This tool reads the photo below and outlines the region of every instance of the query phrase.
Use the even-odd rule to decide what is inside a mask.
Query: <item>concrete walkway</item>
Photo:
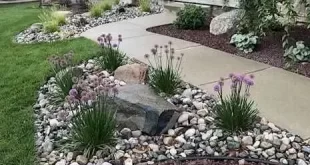
[[[83,33],[82,36],[94,40],[101,34],[106,33],[111,33],[114,37],[122,33],[124,40],[120,47],[129,57],[135,58],[141,61],[146,62],[144,58],[144,54],[149,53],[151,48],[156,44],[163,45],[168,43],[168,41],[172,41],[177,53],[185,53],[182,69],[182,76],[183,80],[213,93],[213,86],[220,77],[228,78],[228,73],[253,73],[256,77],[255,85],[251,93],[260,111],[261,115],[283,128],[285,128],[294,133],[306,138],[310,138],[310,109],[309,107],[310,99],[309,95],[310,91],[310,79],[275,67],[240,57],[194,43],[174,38],[148,32],[144,29],[150,27],[174,22],[175,16],[168,13],[159,14],[104,25],[93,28]]]

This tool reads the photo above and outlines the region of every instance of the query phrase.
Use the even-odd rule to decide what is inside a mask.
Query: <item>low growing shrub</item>
[[[58,29],[60,29],[57,21],[53,20],[50,20],[52,21],[44,22],[43,25],[44,31],[48,33],[52,33],[58,31],[60,30]]]
[[[214,85],[214,90],[218,93],[220,100],[220,104],[217,104],[215,108],[215,125],[226,132],[232,134],[237,134],[248,130],[252,128],[258,116],[258,110],[254,106],[254,102],[249,100],[250,87],[254,85],[253,76],[247,77],[243,75],[239,75],[231,74],[230,76],[232,84],[231,85],[231,93],[226,97],[223,96],[224,79],[221,79],[218,84]]]
[[[122,38],[120,34],[118,37],[117,43],[112,44],[112,35],[110,34],[107,35],[102,35],[97,39],[101,46],[102,46],[102,50],[98,53],[99,58],[98,61],[99,65],[104,69],[106,69],[112,72],[114,71],[120,66],[124,65],[126,62],[126,58],[125,54],[121,53],[119,50],[119,46],[122,41]]]
[[[103,11],[101,7],[102,6],[97,5],[93,5],[90,9],[90,15],[93,17],[100,17]]]
[[[286,50],[284,56],[294,61],[295,62],[309,62],[310,60],[310,49],[309,47],[305,45],[303,41],[298,41],[295,46],[293,45]]]
[[[55,12],[58,10],[54,7],[49,8],[51,9],[46,9],[42,11],[42,13],[38,16],[42,23],[43,23],[44,31],[50,33],[54,32],[59,31],[59,26],[66,24],[66,18],[64,14],[59,13]]]
[[[177,88],[179,88],[181,83],[180,73],[180,69],[183,57],[183,54],[181,54],[181,57],[175,57],[175,51],[173,47],[172,49],[172,44],[170,41],[169,44],[164,46],[164,47],[156,45],[155,46],[151,51],[152,55],[145,54],[145,59],[146,57],[149,62],[150,67],[149,78],[149,83],[151,87],[153,87],[156,92],[171,95],[176,93]]]
[[[186,5],[185,8],[180,10],[177,14],[177,18],[174,23],[176,27],[180,28],[181,29],[197,29],[203,27],[205,24],[207,15],[203,8],[195,5]]]
[[[139,0],[139,5],[140,9],[144,12],[150,12],[151,10],[151,5],[150,0]]]
[[[71,128],[71,140],[75,149],[83,150],[85,155],[89,157],[94,154],[98,150],[104,150],[109,148],[115,141],[115,137],[116,119],[115,121],[116,109],[115,104],[112,103],[115,93],[109,94],[115,90],[106,86],[106,87],[100,89],[97,93],[93,91],[84,91],[82,92],[77,89],[72,88],[68,97],[69,104],[74,104],[79,106],[75,106],[77,110],[71,120],[72,127]],[[91,101],[91,104],[88,102]]]
[[[256,36],[252,33],[247,33],[249,34],[234,34],[231,38],[230,43],[235,45],[238,49],[246,53],[254,52],[253,51],[254,49],[258,43],[258,36]]]

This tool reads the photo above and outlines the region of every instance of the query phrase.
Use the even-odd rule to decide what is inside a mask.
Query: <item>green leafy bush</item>
[[[248,53],[253,52],[254,49],[258,43],[258,36],[256,36],[252,33],[247,33],[249,34],[234,34],[231,38],[230,43],[235,45],[238,49],[244,51],[242,52]]]
[[[181,57],[177,57],[177,58],[174,56],[175,52],[173,48],[171,47],[173,43],[169,42],[169,45],[165,45],[164,48],[161,46],[156,45],[154,46],[156,47],[151,50],[152,54],[151,56],[147,54],[145,56],[148,60],[149,61],[149,65],[151,66],[149,74],[149,83],[151,87],[153,87],[156,92],[160,93],[164,93],[170,95],[172,95],[176,93],[177,88],[179,88],[181,83],[180,72],[180,67],[182,62],[183,54],[181,54]]]
[[[139,5],[140,9],[144,12],[150,12],[151,11],[150,0],[139,0]]]
[[[107,34],[109,35],[102,35],[97,39],[101,46],[102,46],[102,50],[98,53],[99,58],[98,60],[98,64],[103,68],[108,70],[112,72],[114,71],[120,66],[124,65],[126,62],[126,58],[125,54],[121,53],[119,50],[119,46],[122,41],[122,38],[120,34],[118,37],[117,43],[113,44],[112,43],[112,38],[111,34]]]
[[[224,98],[223,93],[224,79],[221,79],[218,84],[214,85],[214,89],[218,94],[220,99],[220,103],[216,105],[215,110],[215,125],[226,132],[232,134],[237,134],[248,130],[252,128],[258,116],[258,110],[254,106],[254,102],[249,100],[250,87],[254,85],[253,76],[248,77],[241,75],[229,74],[232,82],[230,95]]]
[[[306,47],[303,41],[298,41],[295,46],[288,47],[290,48],[286,50],[284,56],[294,61],[295,62],[299,62],[310,61],[310,49],[307,45]]]
[[[197,29],[203,27],[205,24],[207,15],[203,8],[195,5],[186,5],[185,8],[180,10],[177,14],[177,18],[174,23],[178,28],[185,29]]]
[[[106,149],[115,142],[114,133],[115,135],[116,121],[115,122],[116,109],[115,104],[112,103],[113,99],[107,94],[102,94],[97,96],[91,105],[86,104],[80,101],[79,103],[80,105],[77,111],[71,121],[72,126],[71,129],[71,139],[76,149],[83,150],[85,155],[89,157],[94,154],[98,150],[102,150]],[[74,97],[75,92],[71,91],[70,94]]]

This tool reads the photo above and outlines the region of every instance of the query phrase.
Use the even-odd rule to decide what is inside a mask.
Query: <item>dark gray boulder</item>
[[[119,88],[119,93],[114,100],[118,107],[116,118],[118,125],[118,129],[127,128],[134,130],[140,130],[146,134],[153,135],[163,133],[169,129],[173,127],[179,115],[180,114],[176,111],[176,107],[172,104],[156,94],[148,85],[137,84],[127,85]]]

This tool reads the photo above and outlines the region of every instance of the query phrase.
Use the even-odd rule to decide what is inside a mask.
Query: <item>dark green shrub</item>
[[[124,65],[126,62],[126,58],[125,54],[124,54],[119,51],[119,46],[122,39],[120,34],[118,38],[117,44],[112,44],[112,38],[111,34],[107,34],[109,35],[103,35],[99,37],[98,36],[98,41],[102,46],[102,50],[100,51],[98,55],[99,57],[98,64],[104,69],[106,69],[112,72],[114,71],[120,66]]]
[[[98,150],[104,150],[106,149],[115,142],[115,136],[116,123],[115,119],[116,111],[115,104],[112,104],[113,99],[107,94],[98,95],[91,105],[80,103],[80,107],[77,112],[74,116],[71,121],[72,126],[71,129],[71,139],[75,148],[81,150],[83,150],[85,155],[89,157],[94,154]],[[73,91],[69,93],[74,93]]]
[[[177,18],[174,23],[176,27],[183,29],[197,29],[203,27],[205,24],[207,15],[203,8],[195,5],[186,5],[185,8],[180,10],[177,14]]]
[[[173,44],[169,41],[169,45],[165,45],[164,48],[162,46],[158,47],[158,45],[155,45],[155,48],[152,49],[152,54],[151,56],[147,54],[145,56],[148,60],[151,67],[150,69],[149,76],[149,83],[151,87],[153,87],[156,92],[171,95],[176,93],[177,88],[179,88],[181,83],[180,72],[180,68],[183,56],[175,58],[174,53],[174,49],[170,46]],[[162,49],[164,49],[164,53],[163,51]]]
[[[226,132],[232,134],[237,134],[248,130],[252,128],[258,116],[258,110],[254,106],[254,102],[249,100],[249,91],[251,86],[254,85],[252,78],[249,78],[242,75],[237,75],[231,74],[230,76],[232,81],[231,90],[231,94],[225,98],[223,96],[223,92],[224,80],[221,80],[214,88],[215,91],[218,92],[220,100],[220,104],[216,105],[215,110],[215,125]]]

